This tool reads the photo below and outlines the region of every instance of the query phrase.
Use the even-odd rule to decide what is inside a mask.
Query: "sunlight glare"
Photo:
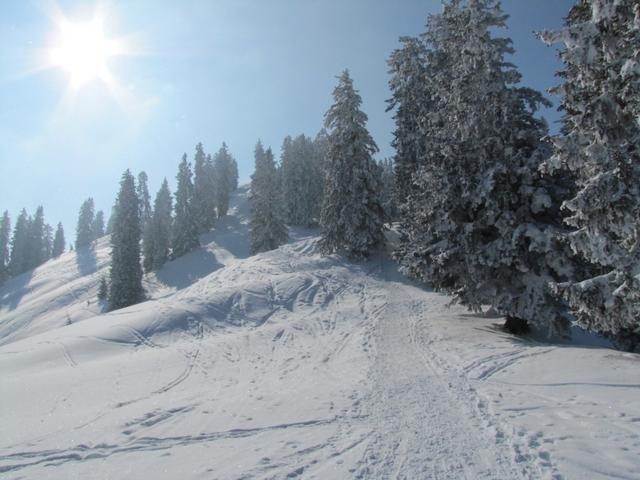
[[[103,28],[103,23],[100,18],[96,18],[92,21],[87,23],[72,23],[65,19],[58,25],[59,35],[55,47],[51,49],[50,55],[52,64],[66,70],[69,75],[71,84],[75,89],[86,83],[96,79],[107,81],[109,74],[107,63],[109,58],[119,53],[115,42],[106,38]]]

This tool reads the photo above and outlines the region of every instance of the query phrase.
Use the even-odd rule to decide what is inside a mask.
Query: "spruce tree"
[[[540,139],[548,133],[545,122],[534,115],[538,106],[549,103],[536,91],[515,85],[520,81],[520,73],[504,57],[513,52],[510,39],[493,37],[492,31],[505,25],[507,17],[495,0],[449,1],[441,14],[429,17],[427,33],[422,37],[426,53],[425,77],[419,86],[423,103],[415,127],[398,125],[398,144],[407,142],[402,136],[413,131],[422,132],[423,148],[409,179],[411,185],[402,208],[402,241],[396,254],[405,273],[429,282],[438,290],[455,295],[457,300],[476,311],[490,304],[512,324],[538,325],[549,333],[565,333],[568,317],[564,306],[553,298],[549,283],[573,276],[576,266],[568,261],[566,249],[557,238],[563,227],[558,206],[571,188],[570,180],[563,175],[551,176],[541,174],[540,167],[549,152]],[[400,77],[397,85],[405,85]]]
[[[216,214],[215,209],[215,186],[211,184],[212,176],[211,168],[213,168],[211,160],[205,154],[202,143],[196,144],[196,152],[194,158],[194,178],[193,209],[199,232],[203,233],[209,230],[213,227]]]
[[[274,249],[287,242],[288,233],[283,216],[283,208],[275,162],[271,150],[264,151],[262,145],[259,141],[255,149],[255,171],[252,176],[250,197],[251,211],[250,229],[251,249],[253,254]]]
[[[591,273],[557,285],[558,293],[568,300],[578,325],[589,330],[613,336],[621,348],[640,350],[640,239],[640,100],[640,61],[637,54],[640,41],[640,6],[636,0],[579,0],[568,15],[565,28],[560,31],[542,34],[547,43],[564,43],[560,56],[565,68],[560,74],[565,82],[553,91],[562,97],[561,108],[565,111],[563,133],[553,138],[555,153],[547,165],[549,171],[567,168],[577,177],[577,192],[563,204],[570,214],[566,222],[576,230],[566,235],[574,254],[590,262]]]
[[[144,291],[142,285],[142,269],[140,263],[140,213],[134,178],[130,171],[126,170],[123,174],[120,185],[120,190],[117,198],[118,208],[111,237],[112,259],[110,274],[111,283],[109,291],[109,310],[113,310],[126,307],[142,301],[144,297]]]
[[[151,199],[148,188],[148,177],[145,171],[141,171],[138,175],[138,181],[136,190],[138,199],[139,211],[139,215],[141,223],[141,228],[144,228],[149,221],[152,215],[151,206]]]
[[[333,93],[335,103],[327,112],[325,118],[325,126],[329,131],[329,148],[325,170],[325,189],[321,215],[321,246],[325,254],[343,250],[347,256],[354,258],[367,257],[377,245],[383,241],[383,213],[379,198],[380,182],[372,155],[379,150],[366,128],[367,115],[360,110],[361,98],[354,88],[349,74],[346,69],[339,78],[339,82]]]
[[[157,270],[163,266],[169,258],[171,242],[172,210],[172,199],[167,180],[165,178],[160,189],[157,193],[154,204],[153,215],[143,235],[143,248],[144,258],[143,265],[146,272]]]
[[[100,210],[96,212],[94,220],[92,226],[92,231],[93,239],[95,240],[104,236],[105,232],[104,211]]]
[[[8,211],[5,210],[0,221],[0,285],[9,278],[9,270],[10,252],[9,248],[10,244],[11,224]]]
[[[175,195],[175,218],[173,223],[172,242],[172,257],[177,258],[191,251],[199,246],[199,237],[195,214],[193,207],[193,188],[191,167],[187,161],[187,155],[185,153],[179,166],[179,171],[177,177],[177,189]]]
[[[46,261],[52,258],[53,246],[53,229],[50,224],[46,223],[44,227],[44,243],[45,261]]]
[[[105,234],[109,235],[111,234],[113,230],[113,226],[117,213],[117,200],[115,201],[113,206],[112,206],[110,215],[106,225]]]
[[[392,221],[397,218],[398,213],[396,197],[397,193],[396,176],[393,159],[385,159],[378,163],[382,187],[381,198],[382,206],[385,213],[385,217],[388,221]]]
[[[412,177],[425,156],[425,148],[428,144],[429,139],[426,134],[422,120],[432,106],[428,86],[427,50],[425,45],[419,38],[401,37],[402,47],[393,52],[388,62],[392,77],[389,83],[392,93],[387,110],[393,110],[396,127],[392,144],[395,149],[395,194],[398,204],[404,204],[413,188]],[[413,215],[409,210],[407,216]]]
[[[63,226],[60,221],[57,226],[53,242],[52,253],[52,257],[57,257],[64,253],[66,244]]]
[[[319,160],[314,143],[310,138],[301,135],[292,140],[290,136],[286,138],[283,143],[280,167],[280,171],[284,200],[285,212],[287,223],[292,225],[313,226],[318,219],[322,193],[322,164]]]
[[[43,207],[39,206],[36,211],[35,215],[30,223],[29,231],[28,233],[27,248],[26,246],[28,256],[27,269],[33,269],[45,262],[47,259],[45,236],[45,224]]]
[[[11,241],[11,251],[9,265],[9,271],[12,276],[16,276],[28,270],[29,268],[29,241],[30,219],[25,209],[22,209],[16,221]]]
[[[94,215],[95,217],[94,206],[94,202],[93,198],[88,198],[83,203],[80,209],[76,231],[76,243],[75,241],[76,250],[90,246],[94,238],[93,229]]]
[[[229,206],[230,195],[237,185],[237,164],[229,152],[226,143],[223,142],[222,146],[219,151],[215,154],[213,161],[215,178],[216,182],[215,188],[216,198],[216,204],[218,217],[223,217],[227,214]]]

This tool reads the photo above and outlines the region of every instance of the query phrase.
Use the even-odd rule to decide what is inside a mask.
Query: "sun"
[[[69,76],[71,87],[78,88],[89,82],[96,80],[108,81],[110,74],[108,67],[108,62],[111,57],[119,54],[116,41],[110,39],[105,35],[102,18],[96,17],[92,21],[84,23],[75,23],[63,18],[58,24],[58,35],[50,52],[50,59],[52,66],[58,67],[66,71]]]

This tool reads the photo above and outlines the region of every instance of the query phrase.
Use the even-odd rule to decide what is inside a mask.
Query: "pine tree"
[[[237,164],[229,152],[226,143],[223,142],[222,146],[214,157],[213,161],[216,183],[215,187],[216,199],[216,204],[218,217],[224,217],[227,213],[229,207],[230,195],[237,185]]]
[[[83,202],[80,209],[76,231],[76,243],[75,241],[76,250],[90,246],[94,239],[93,226],[95,213],[94,212],[94,202],[93,198],[89,198]]]
[[[252,253],[257,253],[272,250],[285,243],[288,237],[287,229],[282,214],[282,201],[275,162],[271,150],[264,151],[262,144],[258,142],[255,149],[255,171],[252,176],[250,197],[251,209],[250,232]]]
[[[31,221],[28,234],[27,247],[26,246],[28,256],[27,267],[28,270],[35,268],[45,262],[47,259],[45,236],[45,224],[43,207],[39,206],[36,211],[35,215]]]
[[[383,241],[383,213],[378,194],[380,190],[380,182],[372,155],[379,150],[366,128],[367,115],[360,110],[361,98],[354,88],[349,74],[346,69],[339,78],[339,82],[333,93],[335,103],[325,115],[325,126],[329,131],[329,148],[325,173],[325,189],[321,215],[321,246],[324,252],[329,253],[344,251],[349,257],[356,258],[367,257],[377,245]]]
[[[16,276],[29,270],[29,255],[28,251],[29,245],[29,241],[30,219],[25,209],[22,209],[16,221],[11,242],[11,252],[10,256],[9,269],[11,276]]]
[[[381,185],[382,183],[381,202],[387,220],[392,221],[397,217],[398,213],[396,198],[397,191],[396,184],[396,177],[393,160],[389,159],[385,159],[378,163],[380,171]]]
[[[540,174],[540,167],[549,152],[540,140],[548,132],[545,122],[534,116],[537,106],[549,104],[537,91],[515,86],[520,80],[520,73],[503,58],[513,52],[510,39],[492,37],[494,29],[504,27],[507,18],[495,0],[449,1],[442,14],[430,17],[424,40],[427,74],[419,87],[423,101],[417,121],[419,127],[398,126],[398,144],[405,143],[404,134],[417,130],[424,137],[423,152],[410,173],[410,186],[403,206],[402,241],[396,254],[405,273],[431,283],[435,289],[455,295],[457,300],[476,311],[488,304],[507,317],[508,323],[537,325],[551,333],[564,333],[569,321],[564,306],[553,298],[548,283],[573,276],[576,266],[567,260],[566,248],[556,239],[563,226],[558,206],[572,186],[565,175],[549,176]],[[399,78],[398,85],[407,85]]]
[[[204,151],[202,143],[196,144],[196,151],[194,159],[194,183],[193,206],[194,213],[199,232],[204,233],[212,228],[215,222],[215,186],[211,184],[212,176],[211,170],[213,167],[210,158],[208,159]]]
[[[46,261],[52,258],[53,246],[53,229],[50,224],[46,223],[44,229],[44,241],[45,261]]]
[[[198,231],[193,204],[193,193],[192,172],[185,153],[179,166],[179,172],[177,176],[177,189],[175,195],[175,217],[173,225],[172,254],[173,258],[179,257],[191,251],[199,246],[199,238]]]
[[[557,285],[557,290],[570,304],[578,325],[589,330],[612,335],[621,348],[640,350],[640,240],[640,122],[640,61],[637,54],[640,41],[640,6],[636,0],[579,0],[569,13],[565,28],[558,32],[542,34],[547,43],[565,43],[560,55],[565,69],[559,74],[565,82],[553,92],[562,96],[561,106],[565,113],[563,133],[553,138],[555,153],[546,166],[551,171],[567,168],[577,177],[577,192],[563,204],[570,214],[566,222],[576,230],[566,236],[574,253],[591,263],[590,274]]]
[[[387,110],[394,110],[394,116],[396,127],[392,144],[396,151],[395,158],[396,189],[395,196],[399,204],[404,204],[413,188],[412,177],[425,156],[425,151],[428,141],[422,120],[432,105],[428,88],[427,48],[419,38],[401,37],[400,42],[404,45],[393,52],[388,62],[392,77],[389,83],[392,93]],[[407,215],[412,216],[410,210]]]
[[[63,226],[60,221],[57,226],[53,242],[52,253],[52,257],[57,257],[64,253],[66,244]]]
[[[139,215],[141,223],[141,228],[144,228],[149,221],[152,215],[151,206],[151,199],[148,188],[148,177],[145,171],[141,171],[138,175],[138,180],[136,192],[137,192],[139,209]]]
[[[144,291],[142,285],[142,269],[140,263],[140,213],[134,178],[130,171],[126,170],[123,174],[117,199],[118,206],[117,215],[114,221],[114,228],[111,236],[112,260],[110,275],[111,283],[109,291],[109,310],[113,310],[126,307],[142,301],[144,297]]]
[[[95,240],[104,236],[105,232],[104,211],[100,210],[96,214],[92,226],[92,231],[93,239]]]
[[[143,265],[146,272],[159,269],[168,261],[170,252],[171,240],[172,212],[172,199],[167,180],[165,178],[160,189],[157,193],[154,204],[153,216],[144,233],[143,240],[143,246],[144,258]]]
[[[280,171],[284,199],[285,211],[287,223],[292,225],[313,226],[318,219],[322,193],[322,164],[319,160],[314,142],[303,134],[292,140],[290,136],[286,138],[283,143],[280,167]]]
[[[4,211],[0,225],[0,285],[10,277],[9,269],[10,253],[9,247],[10,245],[11,225],[8,211]]]

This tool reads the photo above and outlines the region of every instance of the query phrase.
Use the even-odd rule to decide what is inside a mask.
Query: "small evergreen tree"
[[[11,224],[8,211],[5,210],[0,221],[0,285],[9,278],[9,270],[10,252],[9,248],[10,244]]]
[[[53,242],[52,253],[52,257],[57,257],[64,253],[66,243],[65,239],[63,226],[60,221],[57,226]]]
[[[50,224],[46,223],[44,229],[44,245],[45,261],[46,261],[52,258],[53,244],[53,229]]]
[[[396,198],[397,191],[396,184],[396,177],[394,169],[394,162],[390,159],[386,159],[379,162],[379,173],[381,180],[382,187],[381,200],[382,206],[387,220],[392,221],[397,217],[398,213]]]
[[[95,213],[94,210],[94,202],[93,198],[88,198],[83,203],[80,209],[76,231],[76,240],[75,244],[77,250],[89,246],[94,241],[93,227]]]
[[[255,149],[255,171],[252,176],[250,197],[251,207],[250,233],[251,241],[251,249],[254,254],[275,249],[287,241],[288,233],[282,214],[283,208],[275,162],[271,150],[264,151],[262,144],[258,142]]]
[[[179,171],[177,177],[177,189],[175,195],[175,218],[173,223],[172,244],[172,254],[173,258],[179,257],[191,251],[199,246],[199,238],[198,231],[193,204],[193,188],[191,167],[187,161],[187,155],[185,153],[179,166]]]
[[[140,213],[134,177],[127,169],[123,174],[117,199],[118,206],[117,215],[114,221],[114,229],[111,237],[112,259],[110,274],[111,283],[109,291],[109,310],[113,310],[126,307],[142,301],[144,297],[144,291],[142,285],[142,269],[140,263]]]
[[[554,91],[562,97],[562,108],[565,112],[563,133],[553,138],[555,154],[547,165],[549,172],[567,168],[577,176],[577,191],[563,206],[571,213],[566,222],[576,230],[565,236],[576,255],[587,260],[593,266],[588,274],[557,285],[558,292],[569,302],[578,324],[583,328],[613,336],[622,348],[640,350],[640,239],[640,61],[637,54],[640,41],[640,6],[636,0],[579,0],[569,13],[565,29],[558,32],[544,34],[543,38],[550,43],[564,43],[564,49],[559,53],[565,67],[560,75],[565,82]]]
[[[321,215],[321,246],[324,252],[331,253],[342,250],[350,257],[356,258],[367,257],[377,245],[383,241],[383,213],[379,198],[380,182],[372,155],[379,150],[366,128],[367,115],[360,110],[361,98],[354,88],[349,74],[346,69],[339,78],[339,82],[333,93],[335,102],[325,116],[325,126],[329,131],[329,150],[325,169],[325,189]]]

